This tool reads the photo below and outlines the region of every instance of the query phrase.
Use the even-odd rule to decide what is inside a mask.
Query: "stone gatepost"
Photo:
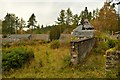
[[[78,63],[78,52],[77,49],[78,51],[77,47],[78,48],[75,42],[71,42],[71,58],[70,62],[74,65],[77,65]]]
[[[106,60],[105,65],[106,77],[108,77],[115,78],[120,77],[120,51],[117,51],[115,50],[110,49],[106,51]]]

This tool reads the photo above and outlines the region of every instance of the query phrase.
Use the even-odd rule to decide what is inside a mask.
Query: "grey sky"
[[[43,25],[41,24],[45,25],[49,25],[54,24],[57,19],[57,18],[59,15],[60,10],[63,9],[71,8],[71,9],[73,12],[73,14],[80,14],[81,11],[84,10],[85,7],[88,7],[88,10],[91,11],[97,8],[101,9],[100,8],[104,5],[102,4],[106,1],[104,0],[43,0],[45,1],[41,0],[1,0],[0,3],[0,19],[4,19],[4,18],[8,11],[8,13],[13,13],[20,18],[22,17],[25,21],[29,21],[28,20],[32,13],[35,13],[36,17],[36,19],[38,22],[38,24]]]

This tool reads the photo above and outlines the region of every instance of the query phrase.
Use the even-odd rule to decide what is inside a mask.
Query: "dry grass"
[[[61,48],[56,49],[52,49],[49,47],[50,43],[45,44],[41,44],[37,43],[36,45],[27,45],[23,47],[31,48],[33,49],[35,57],[36,58],[29,63],[31,64],[25,64],[25,66],[21,68],[16,70],[12,70],[6,74],[3,74],[2,77],[5,78],[5,77],[10,78],[15,78],[13,77],[18,78],[86,78],[86,77],[90,78],[94,77],[95,78],[100,78],[105,77],[104,66],[104,59],[103,55],[97,54],[98,55],[94,54],[90,54],[88,58],[86,59],[85,60],[80,66],[76,68],[68,67],[64,67],[64,65],[65,65],[63,61],[64,61],[65,56],[70,56],[70,49],[69,44],[63,44],[59,47]],[[39,62],[41,59],[42,63],[42,67]]]

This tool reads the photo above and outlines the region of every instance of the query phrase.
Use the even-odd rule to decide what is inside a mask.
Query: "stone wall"
[[[71,41],[71,63],[74,65],[81,63],[88,53],[90,52],[93,47],[95,43],[95,38],[89,38],[81,40]]]
[[[48,41],[49,39],[49,34],[33,34],[32,36],[32,40],[43,40]]]
[[[2,43],[7,43],[16,42],[22,40],[29,40],[29,36],[27,36],[31,34],[13,34],[9,36],[12,36],[10,37],[8,36],[7,38],[3,38],[1,37],[0,39]],[[42,40],[49,41],[49,34],[32,34],[31,39],[32,40]],[[63,43],[69,40],[70,38],[71,40],[71,35],[69,34],[61,34],[60,39],[59,38],[60,42],[64,42]]]
[[[120,64],[120,51],[117,51],[110,49],[106,51],[106,59],[105,66],[106,76],[109,77],[113,76],[113,75],[117,77],[119,75],[120,77],[120,73],[117,72],[119,72]]]

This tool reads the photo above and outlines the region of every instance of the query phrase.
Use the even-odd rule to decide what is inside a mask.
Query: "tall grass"
[[[25,66],[18,69],[14,71],[8,72],[8,74],[2,74],[3,78],[7,77],[8,78],[14,78],[12,77],[19,78],[86,78],[84,77],[93,78],[100,78],[104,77],[104,59],[103,55],[99,54],[100,55],[93,54],[92,53],[86,61],[85,61],[78,67],[77,68],[69,67],[70,53],[70,46],[68,44],[64,44],[60,47],[57,49],[52,49],[49,47],[50,43],[45,43],[41,44],[39,41],[35,42],[35,45],[27,45],[22,47],[27,48],[31,48],[33,50],[34,54],[34,60],[31,61],[30,64],[25,64]],[[13,48],[15,47],[10,47]],[[7,49],[9,48],[4,48]],[[16,47],[18,47],[17,45]]]

